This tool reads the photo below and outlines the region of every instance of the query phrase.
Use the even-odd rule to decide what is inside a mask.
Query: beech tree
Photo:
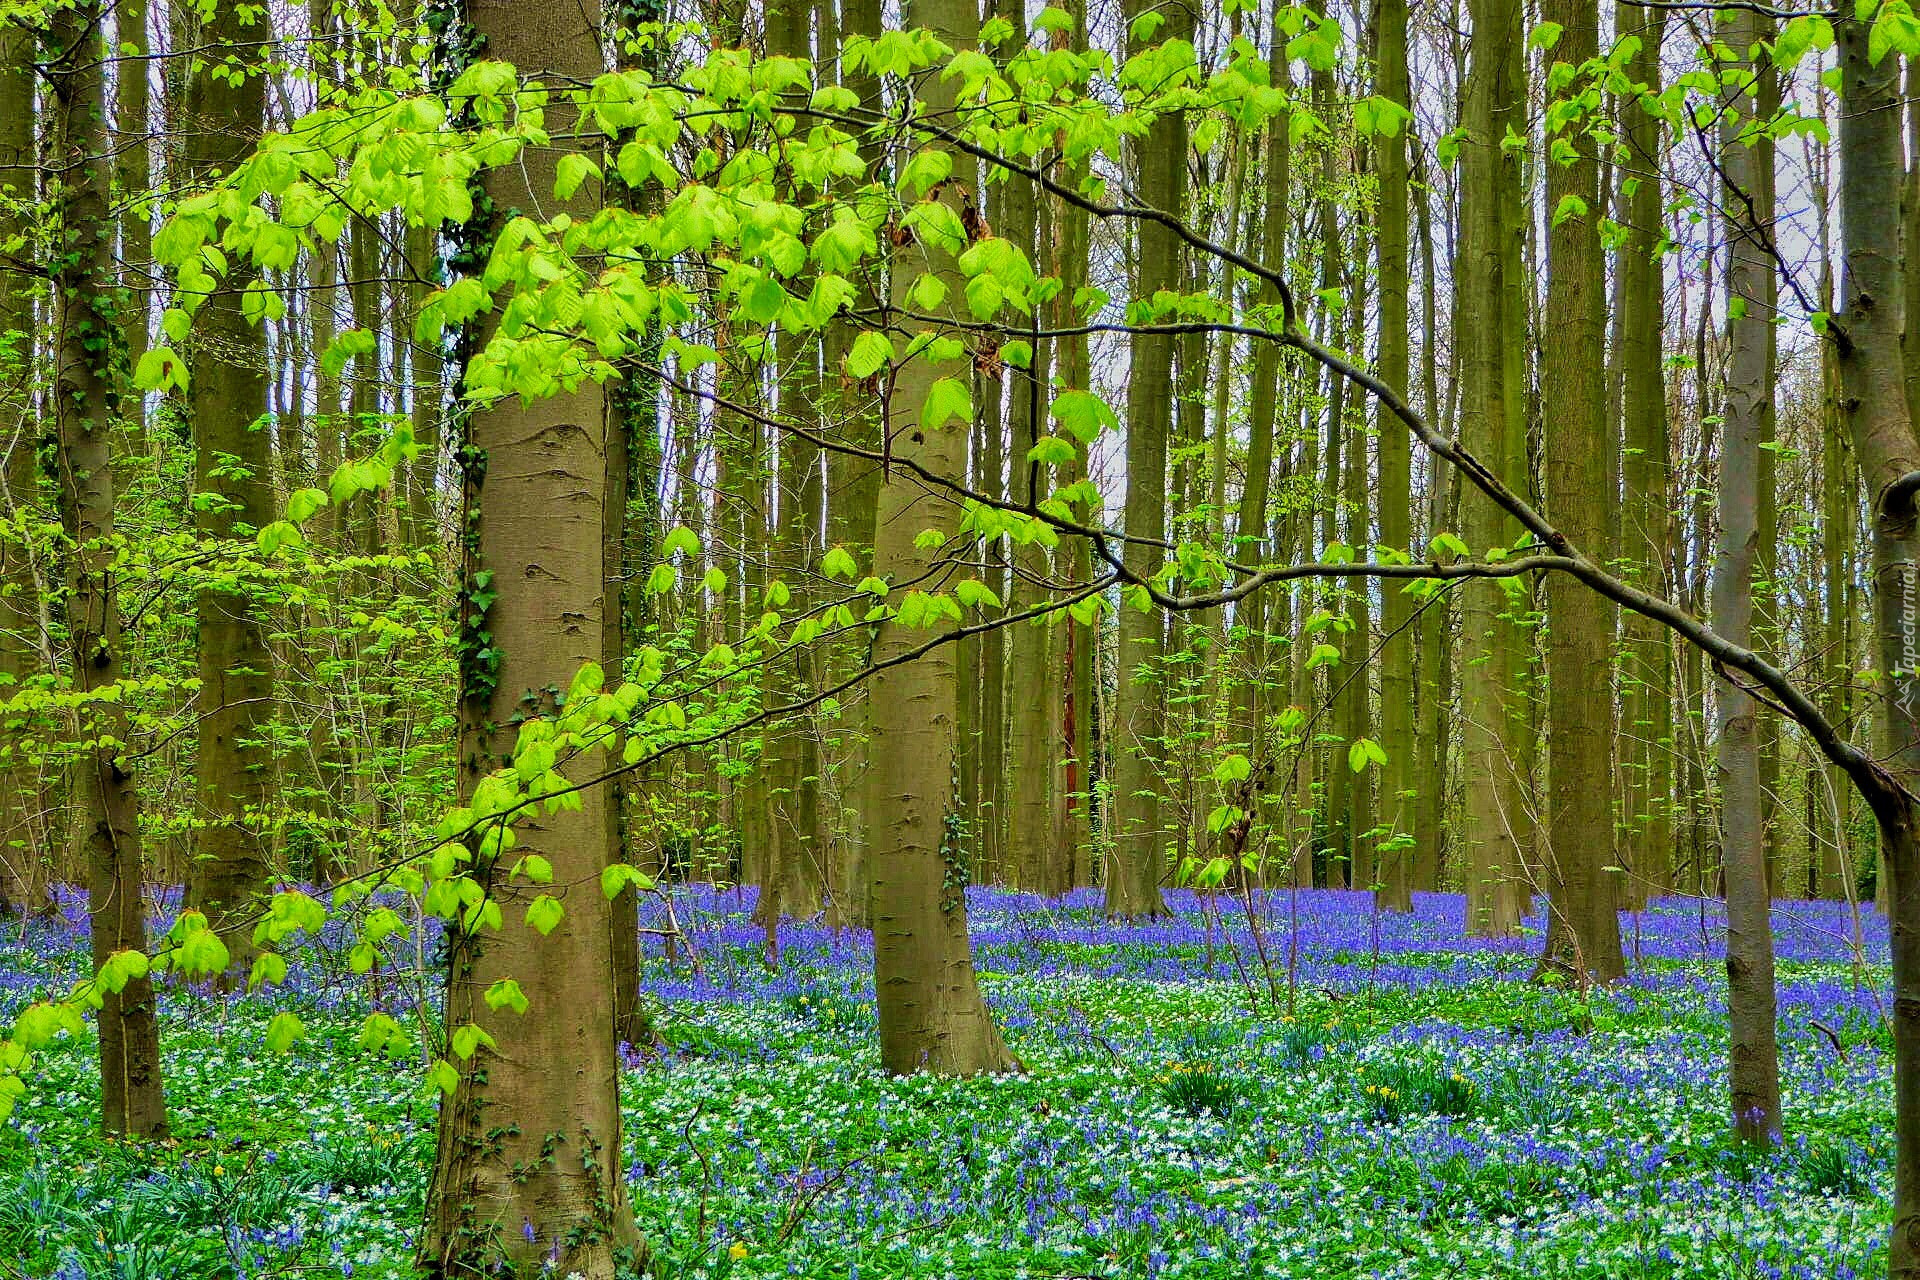
[[[1916,1271],[1920,1021],[1911,600],[1917,462],[1901,330],[1899,62],[1915,41],[1897,6],[1829,19],[1727,10],[1700,73],[1660,85],[1664,6],[1619,6],[1609,48],[1593,6],[1472,0],[1457,119],[1422,153],[1406,5],[1372,6],[1374,68],[1341,59],[1356,13],[1125,5],[1123,29],[1084,31],[1085,7],[989,13],[957,0],[914,0],[891,31],[879,5],[709,6],[704,29],[653,30],[684,12],[479,5],[442,35],[430,84],[340,64],[319,107],[266,132],[263,78],[202,72],[183,100],[238,136],[192,131],[152,253],[171,282],[157,341],[126,362],[106,337],[135,293],[112,263],[101,40],[145,11],[53,6],[32,91],[0,79],[0,101],[39,107],[47,137],[51,397],[79,748],[72,802],[88,823],[97,976],[23,1017],[0,1071],[97,1002],[109,1126],[151,1136],[164,1127],[149,967],[284,977],[276,946],[377,886],[405,890],[446,927],[444,1036],[425,1047],[443,1109],[422,1264],[437,1275],[545,1261],[602,1276],[643,1252],[622,1190],[617,1043],[643,1028],[636,902],[657,873],[752,884],[770,938],[786,915],[871,924],[882,1067],[963,1075],[1018,1070],[973,970],[966,890],[987,876],[1050,893],[1097,883],[1115,923],[1165,912],[1171,883],[1255,895],[1278,884],[1370,887],[1384,912],[1442,884],[1465,890],[1470,932],[1517,935],[1545,891],[1541,969],[1588,987],[1625,973],[1618,909],[1671,887],[1675,739],[1712,673],[1717,720],[1679,772],[1719,757],[1689,797],[1723,807],[1734,1124],[1760,1141],[1782,1124],[1772,1043],[1764,707],[1798,724],[1785,745],[1850,781],[1878,821],[1894,929],[1900,1156],[1893,1270]],[[1881,743],[1867,752],[1842,724],[1844,700],[1795,679],[1822,641],[1752,625],[1768,571],[1764,503],[1775,277],[1765,149],[1816,119],[1767,97],[1834,30],[1840,38],[1840,305],[1810,315],[1869,499]],[[127,578],[153,564],[116,526],[112,441],[140,419],[125,384],[191,412],[209,575],[193,578],[201,687],[159,731],[133,724],[119,618]],[[363,767],[403,755],[400,715],[276,721],[306,678],[432,633],[435,604],[455,610],[445,652],[457,722],[441,767]],[[140,860],[137,767],[188,782],[207,830],[182,912],[149,959]],[[343,782],[327,825],[375,830],[313,851],[329,903],[295,886],[285,801],[263,786],[281,752]],[[297,585],[325,573],[348,599],[389,598],[378,625],[342,625],[328,654],[292,623],[270,638],[264,576]],[[1662,376],[1666,252],[1713,264],[1712,286],[1676,292],[1698,351],[1690,387]],[[451,587],[404,619],[383,549],[389,519]],[[1672,494],[1718,493],[1711,621],[1683,595],[1713,531],[1699,503],[1674,548]],[[1704,111],[1718,125],[1710,196],[1665,169]],[[439,366],[456,389],[446,426],[380,380]],[[1430,241],[1447,164],[1458,162],[1459,240],[1449,274]],[[1665,242],[1669,205],[1717,204],[1713,245]],[[1821,441],[1829,538],[1861,494]],[[1454,375],[1441,395],[1437,281],[1452,275]],[[1847,566],[1823,551],[1824,631],[1837,631]],[[446,279],[381,282],[388,261],[446,259]],[[1420,222],[1422,367],[1411,354],[1413,222]],[[198,15],[212,44],[248,44],[240,12]],[[36,328],[18,284],[0,295],[0,333]],[[1459,727],[1421,726],[1459,672]],[[193,742],[194,774],[144,761],[178,740]],[[1415,546],[1414,443],[1424,459],[1425,545]],[[1545,807],[1535,797],[1537,705],[1546,707]],[[366,35],[320,5],[306,34]],[[432,501],[443,462],[461,503],[441,522]],[[1612,439],[1607,361],[1615,361],[1623,444]],[[390,1049],[400,1028],[370,1017],[363,1042]],[[357,708],[400,697],[383,670]],[[1699,670],[1676,692],[1672,644]],[[1621,308],[1608,337],[1607,248]],[[1615,810],[1615,731],[1630,771]],[[1461,598],[1457,659],[1443,609]]]

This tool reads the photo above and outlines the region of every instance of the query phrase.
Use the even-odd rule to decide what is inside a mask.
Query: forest
[[[263,1280],[270,1277],[1593,1277],[1833,1280],[1920,1276],[1920,318],[1920,15],[1897,0],[0,0],[0,1280]]]

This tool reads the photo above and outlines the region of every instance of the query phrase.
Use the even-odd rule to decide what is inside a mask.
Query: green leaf
[[[139,390],[164,392],[170,390],[187,391],[189,378],[186,365],[169,347],[156,347],[144,352],[134,371],[134,383]]]
[[[561,921],[565,913],[561,901],[549,894],[539,894],[529,903],[525,915],[525,923],[543,936],[550,935]]]
[[[880,332],[869,330],[861,333],[854,341],[845,360],[846,369],[855,379],[865,379],[871,377],[890,362],[893,356],[893,346],[891,340]]]
[[[1001,599],[983,582],[972,578],[958,581],[954,587],[954,594],[963,607],[971,609],[1001,607]]]
[[[898,186],[907,199],[918,200],[934,187],[945,181],[953,171],[953,157],[947,150],[929,148],[920,151],[910,158],[901,171]]]
[[[1529,48],[1550,51],[1556,46],[1564,32],[1563,25],[1548,21],[1542,21],[1535,26],[1529,35],[1527,43]]]
[[[517,1014],[524,1014],[529,1006],[529,1002],[516,981],[509,978],[501,978],[492,983],[484,994],[484,1001],[489,1008],[496,1010],[503,1008],[509,1008]]]
[[[147,975],[150,967],[149,959],[144,952],[130,948],[113,952],[101,966],[97,975],[99,984],[109,992],[118,993],[124,990],[127,983]]]
[[[627,863],[611,863],[601,870],[601,887],[603,895],[609,902],[630,887],[643,892],[654,888],[654,880],[639,868]]]
[[[407,1055],[411,1048],[409,1037],[402,1027],[388,1014],[381,1012],[371,1013],[364,1021],[356,1042],[359,1047],[367,1051],[378,1052],[391,1059],[397,1059]]]
[[[261,951],[256,956],[252,965],[248,982],[249,989],[257,990],[265,986],[277,985],[285,980],[288,972],[287,960],[279,954],[271,951]]]
[[[444,1095],[451,1096],[457,1089],[459,1082],[459,1072],[453,1065],[444,1059],[438,1059],[427,1071],[427,1086],[438,1089]]]
[[[561,156],[556,167],[555,194],[559,200],[566,201],[571,199],[587,179],[600,177],[600,167],[586,155],[576,152],[570,152]]]
[[[1056,396],[1050,410],[1050,417],[1068,432],[1083,443],[1090,443],[1104,431],[1118,429],[1118,417],[1114,410],[1098,395],[1084,390],[1066,390]]]
[[[1319,643],[1314,646],[1305,665],[1305,669],[1310,670],[1323,665],[1338,664],[1340,660],[1340,653],[1337,647],[1327,643]]]
[[[1251,776],[1251,763],[1244,754],[1234,753],[1223,758],[1212,771],[1212,780],[1224,784],[1233,784],[1245,781]]]
[[[919,424],[924,429],[941,429],[951,420],[957,419],[966,424],[973,422],[974,410],[969,387],[956,378],[947,377],[935,380],[920,411]]]
[[[264,1041],[269,1051],[278,1054],[288,1053],[294,1044],[304,1033],[304,1023],[291,1011],[280,1011],[270,1020],[265,1032]]]
[[[1074,462],[1078,454],[1072,442],[1058,436],[1049,435],[1039,439],[1026,455],[1026,462],[1045,465],[1066,466]]]
[[[1560,199],[1552,216],[1552,225],[1556,227],[1570,219],[1584,219],[1588,215],[1589,207],[1586,201],[1574,194],[1568,193]]]
[[[831,579],[852,579],[857,572],[857,565],[852,555],[842,547],[836,545],[825,554],[822,563],[822,574]]]
[[[1374,740],[1367,738],[1361,738],[1353,741],[1349,749],[1348,758],[1350,770],[1355,773],[1361,772],[1370,764],[1384,764],[1387,758],[1384,749]]]
[[[452,1031],[450,1039],[450,1046],[457,1057],[464,1059],[471,1058],[478,1049],[483,1046],[491,1050],[498,1048],[496,1042],[485,1029],[474,1023],[468,1023]]]
[[[303,523],[329,504],[326,492],[316,488],[301,488],[291,493],[287,499],[285,515],[287,520],[296,525]]]

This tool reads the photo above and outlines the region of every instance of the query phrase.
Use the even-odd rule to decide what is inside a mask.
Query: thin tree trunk
[[[41,432],[34,401],[36,362],[35,282],[5,259],[0,261],[0,481],[3,485],[0,533],[0,702],[18,697],[30,677],[41,668],[38,581],[27,531],[39,512],[37,453]],[[29,765],[25,741],[17,739],[15,725],[32,722],[17,711],[4,717],[9,730],[0,739],[0,915],[38,911],[44,906],[44,861],[34,813],[40,806],[40,770]],[[35,162],[33,40],[23,25],[0,26],[0,174],[20,175],[11,184],[29,191]],[[0,204],[0,244],[27,232],[23,205]]]
[[[829,919],[842,926],[867,923],[871,815],[865,813],[866,775],[872,760],[868,734],[871,692],[842,705],[840,726],[831,744],[843,796],[836,850],[830,861]],[[827,542],[864,561],[872,548],[881,470],[867,461],[836,452],[828,458]],[[879,448],[880,430],[871,386],[843,386],[834,401],[842,437],[859,448]],[[841,0],[840,27],[842,41],[857,37],[877,38],[882,32],[880,0]],[[863,63],[841,60],[841,84],[859,97],[864,109],[884,110],[880,79]],[[828,660],[835,680],[851,675],[868,658],[864,635],[836,648]],[[854,337],[851,325],[836,325],[828,332],[828,369],[837,370]],[[877,181],[883,158],[875,140],[862,138],[862,157]],[[876,301],[862,287],[862,302]]]
[[[1510,73],[1513,45],[1520,40],[1520,14],[1514,0],[1474,0],[1470,7],[1473,33],[1472,64],[1464,110],[1468,135],[1463,145],[1462,248],[1456,274],[1463,303],[1456,340],[1464,344],[1459,436],[1481,459],[1498,460],[1507,487],[1526,492],[1525,476],[1511,474],[1511,406],[1523,389],[1509,385],[1504,347],[1518,319],[1507,315],[1509,257],[1502,190],[1518,182],[1500,148],[1519,91]],[[1466,853],[1467,929],[1473,935],[1504,937],[1517,930],[1526,896],[1519,837],[1527,818],[1520,812],[1525,790],[1514,729],[1522,696],[1512,683],[1518,638],[1504,616],[1507,596],[1497,584],[1470,584],[1462,594],[1462,766],[1467,788],[1460,835]],[[1463,538],[1478,556],[1491,547],[1510,545],[1518,530],[1490,501],[1475,493],[1465,502]]]
[[[1288,588],[1258,592],[1236,605],[1236,625],[1245,659],[1243,677],[1232,697],[1230,734],[1260,775],[1272,764],[1265,712],[1276,682],[1284,688],[1289,674],[1284,659],[1276,670],[1273,634],[1292,635]],[[1270,341],[1254,345],[1248,412],[1248,446],[1230,556],[1244,563],[1259,563],[1268,553],[1285,554],[1286,549],[1269,546],[1268,512],[1283,373],[1280,346]],[[1264,180],[1260,238],[1260,260],[1272,264],[1286,262],[1291,169],[1290,112],[1282,111],[1268,123],[1264,140]],[[1282,11],[1276,10],[1268,57],[1270,81],[1278,88],[1289,89],[1291,76]],[[1268,284],[1259,298],[1263,306],[1279,306],[1278,291]],[[1291,813],[1290,796],[1270,796],[1283,816]],[[1289,840],[1290,818],[1283,818],[1279,835],[1283,843]],[[1256,830],[1269,830],[1266,821],[1257,818]]]
[[[1623,436],[1623,556],[1632,582],[1656,594],[1664,594],[1672,507],[1666,391],[1663,370],[1663,336],[1666,324],[1663,273],[1656,254],[1663,238],[1660,124],[1636,103],[1625,108],[1625,135],[1634,175],[1624,180],[1626,237],[1619,258]],[[1624,621],[1623,710],[1627,795],[1625,864],[1636,885],[1636,901],[1672,889],[1672,786],[1675,743],[1672,716],[1672,650],[1668,634],[1645,617],[1630,613]],[[1618,30],[1642,40],[1627,73],[1657,93],[1665,15],[1661,9],[1626,3],[1619,9]]]
[[[1412,629],[1412,598],[1390,583],[1382,593],[1381,738],[1388,756],[1379,785],[1381,836],[1376,901],[1384,911],[1412,911],[1412,809],[1420,787],[1416,766],[1414,659],[1416,634]],[[1378,374],[1391,388],[1409,387],[1409,167],[1406,153],[1411,120],[1375,140],[1379,198],[1376,225],[1380,300]],[[1380,459],[1379,544],[1394,550],[1408,550],[1412,539],[1411,437],[1382,414],[1378,426]],[[1378,0],[1374,18],[1377,92],[1391,103],[1410,108],[1407,60],[1407,9],[1405,0]]]
[[[1720,537],[1712,580],[1712,622],[1715,630],[1740,647],[1751,647],[1754,628],[1754,581],[1760,541],[1761,462],[1772,390],[1771,335],[1773,316],[1765,295],[1774,270],[1764,238],[1772,222],[1771,192],[1759,176],[1761,141],[1749,144],[1741,135],[1755,120],[1757,79],[1771,73],[1743,58],[1766,34],[1753,14],[1732,11],[1721,18],[1722,41],[1741,61],[1726,69],[1741,78],[1727,90],[1720,126],[1721,167],[1728,192],[1724,195],[1729,348],[1717,488]],[[1726,956],[1730,1042],[1730,1090],[1734,1127],[1744,1141],[1768,1146],[1779,1139],[1781,1112],[1774,962],[1769,913],[1769,883],[1756,700],[1745,688],[1721,677],[1714,684],[1728,928]]]

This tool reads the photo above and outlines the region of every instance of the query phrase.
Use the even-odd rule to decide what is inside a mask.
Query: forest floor
[[[769,971],[748,896],[683,887],[674,899],[699,960],[648,966],[664,1053],[628,1062],[626,1162],[637,1213],[667,1276],[937,1277],[1853,1277],[1883,1269],[1891,1178],[1891,1046],[1880,1014],[1887,979],[1885,925],[1867,911],[1859,947],[1845,904],[1777,903],[1786,1144],[1758,1157],[1726,1140],[1723,928],[1718,903],[1672,898],[1625,920],[1633,974],[1625,985],[1587,997],[1526,982],[1534,940],[1463,942],[1459,896],[1422,896],[1414,917],[1376,918],[1364,893],[1278,893],[1261,908],[1264,963],[1239,904],[1172,894],[1173,918],[1120,928],[1102,921],[1094,893],[1051,902],[992,890],[970,896],[978,962],[991,1003],[1028,1074],[957,1082],[879,1074],[867,937],[802,926],[782,929],[778,969]],[[395,1062],[354,1046],[367,1011],[384,1007],[418,1031],[418,972],[398,963],[378,987],[348,970],[344,933],[323,938],[285,989],[263,1000],[170,989],[162,999],[168,1087],[177,1141],[153,1150],[98,1139],[90,1043],[57,1046],[0,1139],[0,1275],[73,1280],[407,1275],[433,1139],[417,1053]],[[0,926],[0,1018],[82,970],[85,908],[68,899],[58,920]],[[284,1056],[263,1045],[268,1016],[293,1007],[308,1035]]]

